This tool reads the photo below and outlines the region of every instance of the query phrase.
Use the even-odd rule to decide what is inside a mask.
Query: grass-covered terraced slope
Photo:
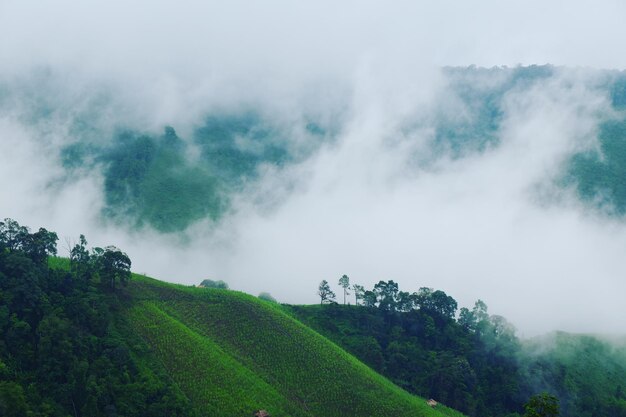
[[[278,306],[245,294],[224,290],[183,287],[135,276],[127,290],[129,296],[126,305],[131,329],[144,339],[172,379],[189,399],[200,415],[247,416],[257,409],[266,409],[274,416],[390,416],[461,416],[461,414],[441,406],[431,410],[424,399],[409,394],[382,377],[334,344],[287,314]]]

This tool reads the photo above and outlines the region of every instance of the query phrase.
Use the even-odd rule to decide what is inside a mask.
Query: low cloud
[[[0,212],[32,227],[43,226],[73,238],[84,232],[92,245],[116,244],[132,256],[135,271],[190,285],[206,278],[226,280],[232,288],[255,293],[269,291],[282,302],[314,303],[317,284],[324,278],[332,283],[345,273],[354,281],[371,287],[376,281],[392,279],[409,292],[425,286],[443,289],[467,307],[481,297],[495,314],[505,315],[527,336],[556,328],[575,331],[621,331],[624,312],[619,296],[626,288],[621,254],[626,242],[625,223],[589,210],[571,190],[553,185],[569,155],[595,146],[599,122],[614,116],[599,72],[577,67],[625,68],[626,58],[617,53],[626,34],[620,19],[626,12],[620,1],[499,4],[495,1],[417,5],[412,1],[383,6],[378,2],[297,4],[277,0],[265,4],[157,1],[128,4],[120,2],[6,1],[0,3],[0,180]],[[120,127],[154,134],[171,124],[182,138],[189,139],[208,114],[241,112],[253,109],[298,140],[299,162],[284,167],[260,166],[260,177],[232,196],[232,210],[217,222],[202,220],[180,234],[160,234],[150,229],[132,230],[102,218],[104,177],[100,171],[76,171],[71,178],[61,164],[59,148],[78,139],[105,144]],[[506,91],[494,143],[456,155],[434,151],[438,120],[472,121],[477,112],[449,82],[441,66],[539,64],[548,62],[571,67],[526,86]],[[301,133],[309,120],[330,127],[325,143],[311,145]],[[499,85],[507,81],[507,72],[482,81]],[[90,128],[75,134],[76,123]]]

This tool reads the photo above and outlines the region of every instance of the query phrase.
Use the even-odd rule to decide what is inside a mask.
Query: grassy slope
[[[135,276],[128,288],[127,316],[131,328],[147,342],[153,353],[167,370],[169,375],[197,408],[201,415],[244,416],[259,408],[267,409],[274,416],[390,416],[463,416],[442,406],[434,410],[427,406],[424,399],[410,395],[379,375],[328,340],[283,312],[280,307],[248,295],[231,291],[188,288]]]

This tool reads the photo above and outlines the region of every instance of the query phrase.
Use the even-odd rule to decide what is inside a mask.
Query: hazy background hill
[[[625,75],[619,71],[531,65],[514,67],[441,67],[424,82],[416,75],[414,95],[384,99],[388,92],[375,75],[364,85],[326,83],[298,90],[290,98],[203,96],[169,117],[152,110],[143,94],[113,80],[80,78],[71,83],[66,73],[43,67],[0,79],[0,107],[5,148],[1,166],[6,197],[0,203],[5,215],[63,230],[74,236],[87,230],[95,242],[117,241],[131,254],[139,271],[189,284],[211,277],[227,280],[232,287],[255,293],[267,290],[285,302],[311,303],[317,282],[345,272],[369,286],[381,279],[394,279],[407,287],[433,286],[457,294],[460,304],[470,306],[480,297],[530,336],[554,329],[609,332],[620,328],[621,303],[616,299],[626,267],[618,260],[625,234],[623,164]],[[587,313],[584,318],[567,315],[583,302]],[[185,103],[165,93],[161,104]],[[599,292],[585,291],[588,281],[598,282]],[[526,309],[529,298],[537,308]],[[296,278],[302,285],[289,285]]]
[[[238,207],[232,203],[244,193],[257,194],[263,186],[263,176],[268,170],[281,171],[315,156],[323,146],[332,146],[340,132],[346,130],[346,118],[330,121],[311,115],[295,113],[289,123],[282,122],[262,108],[215,110],[201,116],[191,129],[184,125],[188,135],[180,137],[174,120],[160,132],[115,120],[103,125],[102,110],[115,105],[114,97],[91,97],[87,91],[78,114],[69,108],[75,102],[51,97],[61,80],[53,71],[26,75],[18,81],[5,81],[0,96],[0,105],[7,114],[17,102],[22,117],[35,126],[48,127],[61,118],[66,125],[64,138],[55,138],[62,145],[52,148],[63,172],[55,181],[78,182],[98,171],[102,178],[103,206],[99,212],[103,219],[136,228],[153,228],[160,232],[181,232],[203,219],[214,223]],[[588,131],[578,132],[579,137],[558,160],[554,170],[536,179],[536,187],[549,189],[555,181],[563,191],[573,188],[588,207],[618,216],[623,215],[626,205],[625,188],[621,168],[625,152],[622,146],[626,132],[624,110],[626,106],[626,75],[618,71],[580,70],[548,66],[532,66],[512,68],[443,68],[441,81],[446,86],[426,116],[415,112],[414,117],[406,117],[386,141],[390,148],[403,146],[412,151],[404,159],[408,176],[440,169],[442,161],[470,158],[496,151],[503,141],[502,132],[510,121],[506,113],[516,95],[558,84],[567,89],[586,89],[597,100],[605,100]],[[537,190],[534,197],[548,204],[556,203],[552,197]]]

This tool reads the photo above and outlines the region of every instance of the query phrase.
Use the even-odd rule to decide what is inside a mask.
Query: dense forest
[[[88,250],[84,235],[70,250],[70,259],[56,258],[57,234],[42,228],[35,232],[7,218],[0,226],[0,415],[9,417],[44,416],[182,416],[216,415],[231,417],[251,415],[302,416],[416,415],[438,417],[461,417],[460,413],[441,405],[432,410],[425,401],[398,388],[324,338],[285,313],[277,303],[224,289],[225,283],[205,281],[199,288],[171,285],[130,273],[131,261],[125,253],[113,246]]]
[[[509,416],[521,415],[529,398],[541,392],[547,392],[559,399],[562,416],[626,416],[626,345],[615,346],[592,336],[572,335],[558,332],[523,342],[516,336],[514,326],[501,316],[489,314],[487,305],[479,299],[472,309],[458,307],[457,302],[443,291],[424,287],[413,293],[402,291],[394,281],[380,281],[370,291],[357,284],[350,286],[349,278],[345,274],[337,281],[343,294],[352,292],[357,306],[346,305],[340,293],[341,305],[335,302],[336,296],[327,281],[321,281],[318,291],[322,306],[290,306],[296,317],[337,343],[398,385],[413,393],[438,400],[471,416]]]
[[[0,356],[0,415],[8,417],[45,416],[173,416],[192,415],[188,401],[164,375],[155,375],[146,368],[146,359],[132,355],[129,347],[143,344],[140,338],[119,337],[119,328],[125,324],[115,320],[120,301],[116,289],[130,278],[130,259],[116,247],[96,248],[88,252],[84,236],[72,249],[68,268],[51,268],[49,256],[56,254],[57,235],[42,228],[34,232],[12,220],[8,219],[0,223]]]

